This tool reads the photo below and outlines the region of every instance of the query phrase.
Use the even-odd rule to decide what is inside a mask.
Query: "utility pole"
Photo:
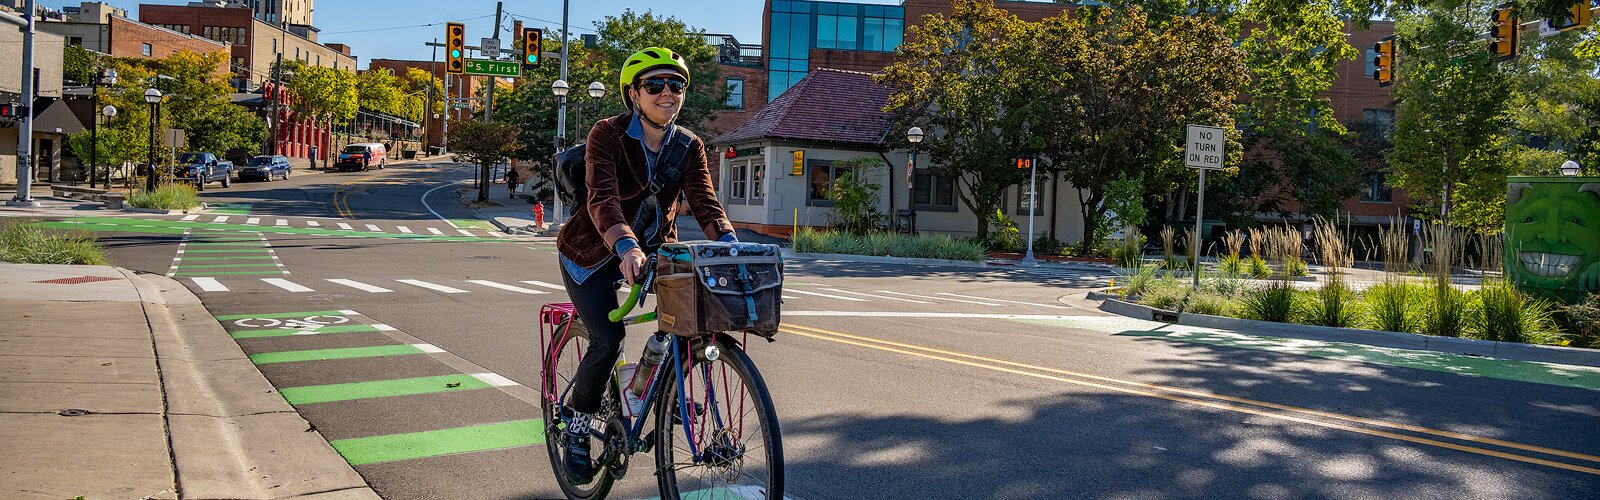
[[[485,94],[485,100],[484,121],[487,122],[491,121],[493,105],[493,97],[498,78],[494,76],[487,76],[488,88]],[[495,16],[496,22],[492,38],[497,46],[496,49],[498,49],[503,12],[503,2],[497,2],[496,12]],[[480,54],[484,50],[480,47]]]
[[[433,79],[437,73],[437,37],[430,46],[431,50],[430,63],[430,77],[427,106],[424,113],[425,125],[424,133],[425,137],[424,141],[426,147],[431,147],[432,134],[431,129],[433,122],[432,120],[435,89],[433,83]]]
[[[35,0],[26,0],[24,16],[25,20],[21,75],[22,75],[21,96],[25,110],[20,125],[17,153],[17,189],[13,199],[7,205],[36,207],[40,205],[31,196],[32,171],[33,109],[36,90],[34,86],[34,59],[33,55],[35,27]]]
[[[568,27],[570,0],[563,0],[561,35],[560,70],[560,75],[559,79],[565,81],[568,77],[568,46],[569,36]],[[557,128],[555,141],[556,145],[555,151],[552,155],[551,170],[553,180],[553,173],[557,167],[554,162],[555,154],[560,152],[564,145],[567,96],[563,95],[559,97]],[[551,219],[550,229],[545,235],[557,234],[565,220],[564,209],[559,196],[555,196],[553,202],[553,213]]]

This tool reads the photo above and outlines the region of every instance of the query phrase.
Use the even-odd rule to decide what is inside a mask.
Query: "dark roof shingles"
[[[824,68],[813,71],[746,121],[716,139],[717,143],[725,144],[767,138],[817,141],[835,143],[876,145],[881,144],[891,120],[891,114],[882,111],[890,95],[889,89],[875,82],[870,74]]]

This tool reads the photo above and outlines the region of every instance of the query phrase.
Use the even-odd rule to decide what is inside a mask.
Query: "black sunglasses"
[[[650,95],[658,95],[662,93],[664,89],[670,88],[674,94],[683,95],[687,86],[687,82],[681,79],[669,78],[646,78],[641,83],[641,89]]]

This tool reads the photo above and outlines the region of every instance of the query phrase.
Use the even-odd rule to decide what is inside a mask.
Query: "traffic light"
[[[1396,37],[1392,35],[1383,38],[1374,45],[1374,63],[1375,69],[1371,78],[1377,81],[1380,87],[1388,86],[1393,83],[1395,72],[1396,56],[1395,43]]]
[[[1514,59],[1518,56],[1519,26],[1518,18],[1515,6],[1507,4],[1492,10],[1491,15],[1490,41],[1489,48],[1490,53],[1499,59],[1504,60]]]
[[[1546,20],[1549,28],[1562,32],[1587,28],[1592,22],[1592,12],[1589,7],[1589,2],[1585,0],[1573,2],[1569,9],[1568,15],[1561,19],[1551,18]]]
[[[1020,157],[1015,159],[1015,164],[1017,169],[1027,170],[1033,168],[1033,159],[1030,157]]]
[[[537,69],[540,66],[542,57],[542,29],[536,28],[527,28],[522,31],[522,50],[523,56],[522,65],[525,70]]]
[[[446,35],[447,62],[446,71],[450,74],[464,74],[465,45],[464,40],[465,29],[464,24],[452,22],[447,24]]]

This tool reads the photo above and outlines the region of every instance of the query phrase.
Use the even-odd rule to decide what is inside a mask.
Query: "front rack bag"
[[[719,332],[746,331],[771,339],[779,325],[783,268],[778,245],[734,242],[688,241],[663,244],[658,251],[657,278],[654,286],[658,301],[658,322],[660,330],[684,336],[696,336]]]

